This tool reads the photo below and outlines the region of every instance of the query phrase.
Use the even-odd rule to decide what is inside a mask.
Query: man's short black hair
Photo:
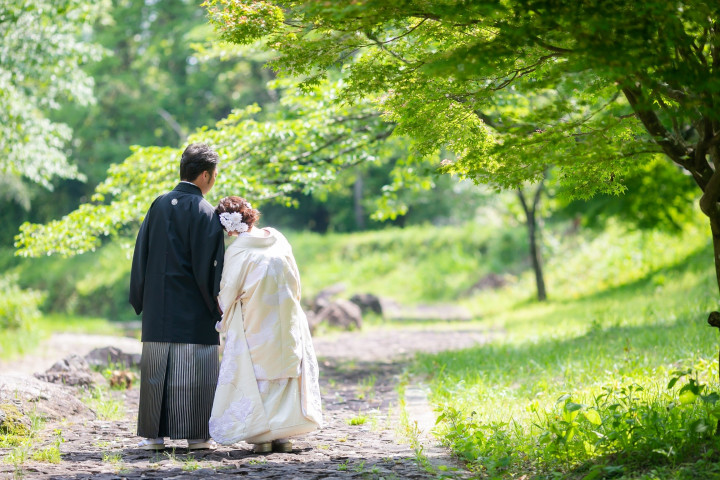
[[[181,158],[180,167],[180,179],[186,181],[193,181],[205,171],[213,173],[219,161],[219,156],[211,147],[206,144],[200,143],[195,143],[189,145],[184,151]]]

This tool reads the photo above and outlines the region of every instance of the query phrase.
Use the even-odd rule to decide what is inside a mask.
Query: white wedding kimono
[[[300,279],[290,245],[281,233],[271,228],[266,228],[267,236],[263,238],[242,233],[226,250],[218,300],[224,313],[218,330],[227,334],[209,426],[211,437],[221,444],[232,444],[242,440],[251,443],[260,443],[309,432],[322,426],[321,400],[318,379],[318,367],[306,317],[300,305]]]

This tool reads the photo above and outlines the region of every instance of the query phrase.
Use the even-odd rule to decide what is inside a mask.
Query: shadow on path
[[[397,385],[407,364],[407,356],[427,342],[435,349],[444,345],[462,346],[476,344],[484,336],[476,330],[477,338],[462,332],[449,332],[444,343],[439,332],[416,333],[400,330],[336,339],[332,343],[334,350],[329,351],[319,346],[320,382],[324,411],[325,425],[323,429],[295,439],[293,453],[253,454],[249,445],[243,442],[230,446],[221,446],[215,451],[187,451],[184,440],[168,441],[166,450],[160,452],[139,450],[135,447],[139,439],[135,434],[139,392],[136,387],[126,391],[111,391],[112,395],[124,403],[125,413],[122,419],[114,421],[71,417],[58,422],[48,422],[33,449],[52,445],[54,431],[58,428],[64,440],[60,448],[62,460],[56,464],[28,460],[16,469],[12,464],[0,463],[0,478],[23,474],[25,478],[80,479],[200,478],[243,475],[254,478],[303,479],[363,478],[406,479],[429,479],[438,477],[437,472],[429,471],[417,462],[415,450],[401,440]],[[379,339],[390,334],[390,339],[376,341],[380,345],[403,345],[401,355],[375,345],[369,348],[367,342],[373,342],[372,335]],[[334,351],[343,352],[374,352],[374,359],[358,359],[343,355],[333,355]],[[457,466],[447,451],[441,449],[442,463],[453,467]],[[442,473],[446,476],[464,477],[462,470]]]

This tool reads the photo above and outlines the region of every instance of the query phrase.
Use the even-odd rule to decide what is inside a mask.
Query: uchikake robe
[[[322,426],[321,400],[318,381],[318,366],[306,317],[300,305],[300,279],[290,245],[281,233],[271,228],[265,228],[266,237],[241,235],[226,250],[219,301],[224,313],[219,329],[227,334],[210,423],[210,433],[218,443],[230,444],[243,440],[249,443],[260,443],[309,432]]]

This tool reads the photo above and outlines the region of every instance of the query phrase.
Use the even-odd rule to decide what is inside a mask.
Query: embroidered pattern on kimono
[[[224,311],[220,329],[227,334],[210,424],[210,434],[220,444],[231,444],[243,440],[284,438],[289,435],[308,432],[322,425],[322,412],[318,378],[318,366],[306,318],[300,304],[300,279],[290,245],[281,233],[273,229],[267,229],[269,237],[239,236],[226,252],[220,292],[218,300]]]

